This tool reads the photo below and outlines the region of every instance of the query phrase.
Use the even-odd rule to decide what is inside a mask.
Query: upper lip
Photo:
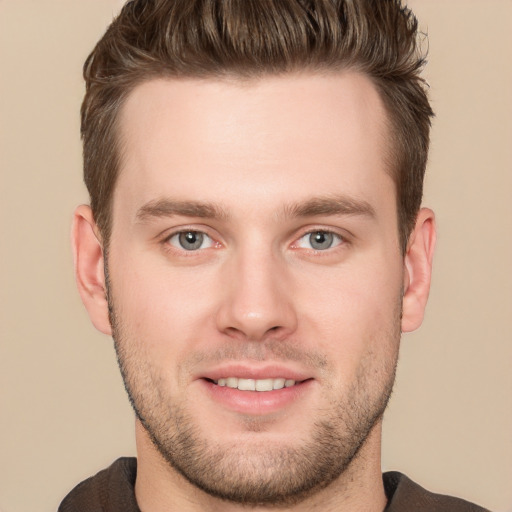
[[[281,365],[273,365],[257,366],[238,363],[230,363],[206,370],[195,377],[199,379],[207,379],[216,381],[222,378],[233,377],[258,380],[263,379],[273,379],[282,378],[296,381],[303,381],[312,378],[312,375],[300,370]]]

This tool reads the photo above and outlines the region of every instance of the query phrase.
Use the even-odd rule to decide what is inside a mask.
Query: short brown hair
[[[430,120],[433,115],[420,74],[425,59],[419,48],[416,17],[400,0],[130,0],[123,8],[89,56],[84,66],[86,92],[81,111],[81,131],[84,149],[84,179],[89,192],[93,214],[106,245],[110,239],[113,192],[119,170],[119,161],[116,122],[125,98],[141,82],[158,77],[231,77],[252,78],[301,70],[322,71],[348,69],[360,71],[370,78],[378,89],[388,113],[390,123],[392,164],[390,171],[396,185],[399,236],[404,251],[421,203],[429,143]]]

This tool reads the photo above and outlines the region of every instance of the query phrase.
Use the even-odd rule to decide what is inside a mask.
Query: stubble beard
[[[396,345],[395,355],[387,361],[378,363],[381,367],[377,378],[381,380],[377,392],[370,393],[376,386],[369,381],[376,377],[374,356],[370,353],[361,367],[356,380],[344,396],[332,398],[326,410],[314,423],[308,440],[297,446],[271,444],[264,442],[222,444],[204,434],[182,404],[173,399],[150,361],[139,352],[136,340],[128,340],[109,293],[110,316],[116,354],[126,390],[135,413],[155,447],[168,464],[196,487],[216,498],[250,506],[284,507],[299,503],[328,486],[347,472],[371,433],[381,419],[391,395],[395,378],[400,332],[400,311],[396,316],[394,323],[383,342]],[[261,430],[256,421],[253,431]]]

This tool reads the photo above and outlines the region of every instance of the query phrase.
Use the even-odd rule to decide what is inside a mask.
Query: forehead
[[[377,91],[368,78],[354,71],[326,74],[294,74],[261,78],[247,81],[220,79],[158,79],[143,83],[134,89],[127,99],[120,114],[121,166],[114,198],[122,194],[134,205],[156,199],[158,195],[181,195],[188,198],[220,201],[243,194],[248,202],[262,200],[256,194],[264,189],[285,192],[297,200],[317,187],[319,195],[328,193],[335,184],[342,192],[357,196],[369,193],[364,189],[380,180],[390,180],[387,171],[387,119],[384,107]]]

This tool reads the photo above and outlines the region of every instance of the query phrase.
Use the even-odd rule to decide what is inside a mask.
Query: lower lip
[[[209,380],[201,379],[201,382],[207,392],[214,401],[235,412],[257,416],[274,413],[279,411],[302,399],[311,388],[313,380],[311,379],[298,383],[293,386],[276,390],[260,392],[256,391],[243,391],[225,386],[219,386]]]

